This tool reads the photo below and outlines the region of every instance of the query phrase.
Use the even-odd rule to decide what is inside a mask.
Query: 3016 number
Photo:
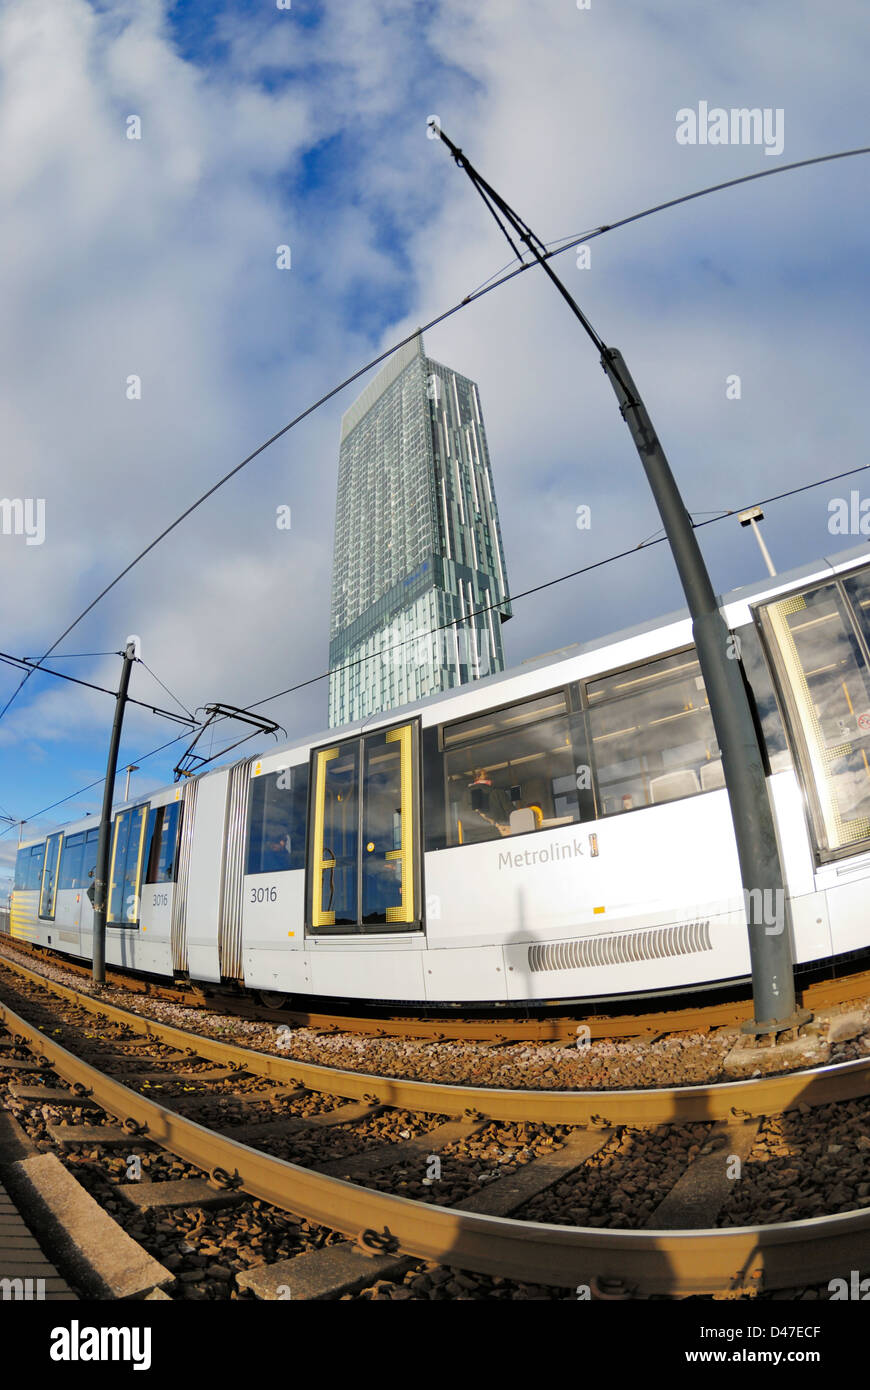
[[[276,902],[278,894],[275,886],[271,887],[253,887],[249,890],[251,894],[250,903]]]

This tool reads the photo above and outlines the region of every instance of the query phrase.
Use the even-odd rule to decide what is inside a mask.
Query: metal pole
[[[739,650],[721,614],[692,524],[663,450],[619,350],[606,347],[601,359],[639,454],[669,540],[693,622],[693,635],[722,759],[735,834],[748,923],[755,1019],[743,1030],[758,1033],[782,1030],[810,1020],[811,1014],[795,1009],[790,906],[785,892],[778,844],[760,747],[748,695],[738,662]]]
[[[791,912],[785,892],[780,855],[759,742],[748,693],[738,662],[739,650],[722,617],[691,522],[658,437],[619,350],[607,347],[550,265],[544,245],[521,218],[479,174],[439,127],[438,134],[483,198],[513,248],[517,250],[494,209],[500,211],[574,313],[600,353],[602,367],[612,385],[649,481],[675,560],[693,622],[693,635],[721,755],[738,853],[748,930],[755,1018],[742,1026],[744,1031],[759,1034],[782,1031],[809,1021],[811,1013],[796,1009],[791,944]]]
[[[115,775],[124,713],[132,666],[137,657],[138,642],[129,638],[126,644],[110,742],[98,841],[97,860],[94,883],[93,952],[92,980],[96,984],[103,984],[105,980],[105,963],[108,862]]]
[[[132,773],[140,768],[136,765],[128,765],[126,772],[126,779],[124,797],[124,801],[128,801]]]
[[[767,568],[771,577],[776,577],[776,571],[771,557],[756,520],[753,518],[750,522],[751,529],[760,549]]]

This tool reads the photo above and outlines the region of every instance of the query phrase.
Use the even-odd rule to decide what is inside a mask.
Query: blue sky
[[[578,8],[567,0],[446,0],[442,3],[209,3],[150,0],[9,0],[0,15],[0,190],[5,238],[0,274],[2,495],[46,499],[45,543],[0,534],[0,648],[37,657],[138,549],[253,447],[365,360],[477,287],[510,256],[471,186],[425,129],[430,113],[546,240],[584,230],[701,186],[783,162],[870,143],[867,85],[870,27],[860,0],[838,0],[836,15],[804,0],[689,7],[674,0]],[[597,240],[586,271],[568,253],[556,264],[605,339],[621,348],[643,393],[692,512],[725,509],[868,461],[861,411],[868,369],[868,161],[854,159],[755,183],[660,215]],[[136,631],[147,663],[190,709],[216,699],[243,705],[325,670],[339,421],[351,389],[262,455],[157,548],[61,645],[61,653],[112,652]],[[592,349],[543,277],[531,271],[428,334],[427,352],[479,381],[512,588],[515,592],[637,543],[659,527],[631,443]],[[0,808],[25,818],[103,775],[112,701],[35,676],[0,724]],[[518,604],[505,634],[510,663],[680,607],[677,577],[662,546]],[[784,111],[784,153],[769,158],[760,146],[679,146],[675,113],[700,103]],[[823,488],[770,508],[764,531],[780,570],[857,542],[828,533],[828,505],[839,489]],[[747,533],[728,520],[701,533],[714,582],[721,591],[761,577],[761,560]],[[266,707],[295,736],[325,725],[324,683]],[[177,732],[165,722],[131,709],[121,756],[136,760]],[[59,661],[58,668],[107,686],[118,682],[117,657]],[[180,745],[141,764],[141,790],[168,782]],[[99,786],[38,822],[99,812]],[[170,698],[138,667],[132,693],[165,705]],[[0,838],[0,892],[15,835]],[[726,400],[725,378],[741,375],[741,400]],[[276,269],[276,247],[291,245],[292,270]],[[577,505],[592,507],[591,530],[576,530]],[[274,526],[280,504],[292,506],[291,531]],[[10,694],[18,677],[0,667],[0,697]],[[141,117],[142,140],[125,138],[129,115]],[[141,400],[125,397],[130,374],[141,378]]]

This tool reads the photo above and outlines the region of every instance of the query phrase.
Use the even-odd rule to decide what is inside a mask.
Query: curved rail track
[[[86,1088],[91,1100],[134,1131],[233,1188],[375,1248],[490,1276],[549,1286],[606,1288],[611,1280],[642,1295],[681,1295],[782,1289],[824,1281],[866,1263],[870,1229],[870,1207],[812,1219],[751,1226],[695,1229],[607,1229],[557,1225],[444,1207],[372,1189],[295,1164],[241,1142],[162,1105],[80,1058],[6,1003],[0,1002],[0,1017],[8,1029],[71,1086]],[[398,1107],[455,1115],[470,1111],[483,1118],[570,1125],[595,1130],[624,1125],[648,1127],[696,1120],[719,1121],[733,1128],[747,1118],[870,1095],[870,1059],[759,1080],[633,1092],[522,1092],[425,1083],[335,1070],[215,1041],[148,1019],[71,990],[8,961],[4,964],[20,979],[164,1046],[277,1082]]]
[[[530,1017],[451,1016],[442,1012],[426,1017],[382,1013],[376,1010],[359,1015],[296,1009],[289,1006],[274,1008],[259,1004],[251,997],[185,983],[164,983],[114,968],[107,970],[107,982],[132,992],[199,1009],[216,1009],[259,1022],[285,1023],[322,1032],[351,1032],[370,1037],[397,1037],[433,1041],[480,1041],[498,1045],[514,1042],[560,1042],[576,1040],[578,1029],[585,1028],[589,1039],[639,1038],[649,1040],[673,1033],[701,1032],[739,1025],[752,1015],[753,1005],[749,997],[621,1015],[603,1013],[563,1015],[552,1012],[557,1006],[540,1007]],[[870,996],[870,969],[831,979],[819,979],[805,985],[799,995],[801,1006],[812,1011]],[[91,967],[0,932],[0,942],[35,959],[54,961],[70,972],[90,979]]]

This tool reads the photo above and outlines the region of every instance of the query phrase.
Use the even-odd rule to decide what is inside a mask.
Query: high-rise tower
[[[476,384],[425,356],[421,334],[393,356],[345,414],[342,421],[335,534],[329,658],[329,723],[332,728],[504,669],[501,623],[511,616],[502,544],[489,457]]]

